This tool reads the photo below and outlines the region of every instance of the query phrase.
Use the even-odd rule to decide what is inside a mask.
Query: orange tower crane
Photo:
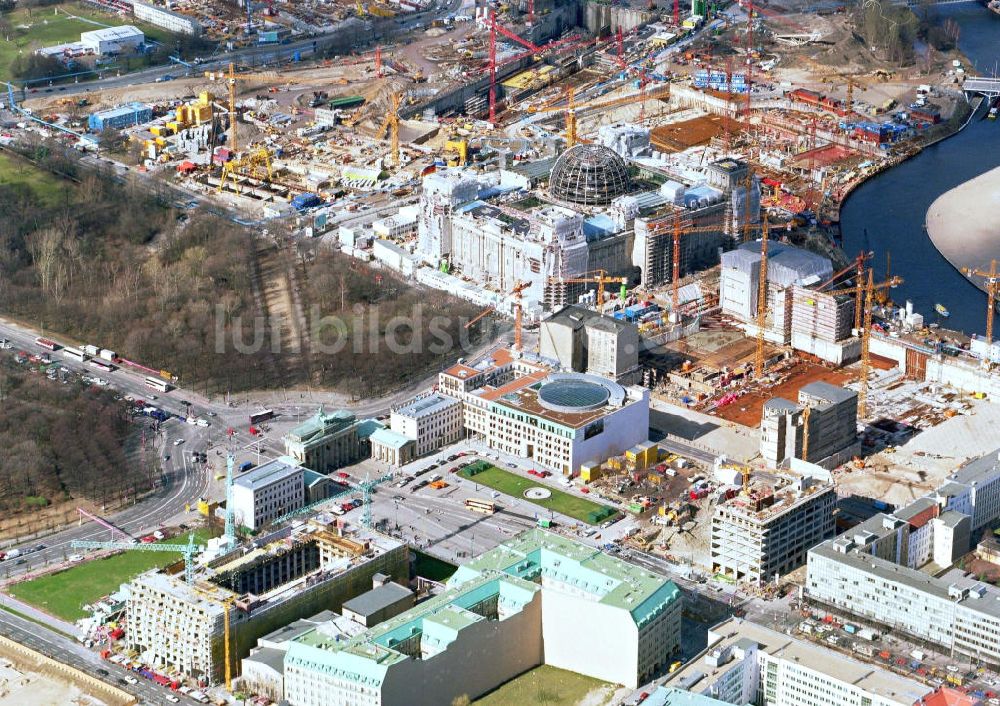
[[[997,270],[997,260],[993,259],[989,270],[983,270],[975,268],[962,268],[962,272],[968,276],[977,276],[985,278],[987,298],[986,341],[986,354],[984,361],[986,365],[990,365],[990,349],[993,339],[993,329],[995,306],[998,290],[1000,290],[1000,274]]]
[[[518,280],[510,292],[514,297],[515,332],[514,347],[517,352],[522,352],[523,316],[523,311],[522,294],[524,290],[530,287],[530,283]]]

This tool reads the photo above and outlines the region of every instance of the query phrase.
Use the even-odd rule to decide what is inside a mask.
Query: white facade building
[[[463,422],[462,403],[458,399],[434,393],[416,399],[401,407],[392,410],[390,418],[390,430],[415,441],[415,455],[419,457],[437,450],[462,438],[463,432]]]
[[[202,33],[202,28],[199,22],[193,18],[161,7],[137,0],[132,0],[133,13],[136,19],[147,22],[172,32],[197,36]]]
[[[715,699],[726,704],[757,704],[761,706],[914,706],[935,690],[919,682],[855,660],[819,646],[747,621],[731,619],[712,628],[708,634],[708,648],[695,659],[668,677],[665,686]]]
[[[1000,516],[997,503],[1000,490],[1000,465],[996,451],[959,469],[938,489],[893,514],[878,515],[809,552],[805,595],[809,600],[829,605],[881,625],[886,625],[975,660],[1000,666],[1000,591],[956,570],[937,576],[918,569],[929,560],[945,568],[970,549],[970,533],[994,523]]]
[[[235,478],[233,482],[232,497],[234,515],[237,522],[252,530],[262,527],[275,519],[300,508],[305,505],[305,486],[304,479],[305,469],[297,465],[292,457],[280,457]]]
[[[769,582],[796,569],[804,563],[808,549],[835,535],[835,520],[833,512],[836,501],[834,484],[809,477],[772,476],[773,481],[767,486],[750,485],[748,493],[718,503],[712,520],[711,549],[712,572],[723,574],[740,582]]]
[[[332,640],[315,630],[292,641],[285,659],[285,698],[294,706],[441,706],[464,694],[474,699],[533,667],[548,664],[634,688],[668,664],[680,647],[682,596],[674,582],[562,537],[538,530],[530,530],[462,566],[448,582],[446,591],[348,640]]]
[[[129,25],[114,27],[107,27],[81,33],[80,43],[94,53],[101,56],[133,52],[137,48],[144,43],[144,33],[136,27]]]

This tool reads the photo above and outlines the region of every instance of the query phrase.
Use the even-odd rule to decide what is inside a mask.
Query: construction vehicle
[[[986,347],[983,362],[986,367],[990,366],[991,349],[993,338],[993,327],[995,311],[995,305],[998,289],[1000,289],[1000,274],[997,270],[997,260],[991,260],[989,271],[976,268],[963,267],[962,272],[970,277],[975,276],[984,277],[987,296]]]
[[[551,277],[548,284],[558,285],[572,283],[580,283],[597,284],[597,292],[595,306],[595,310],[599,312],[603,312],[605,284],[620,284],[619,298],[625,300],[625,289],[628,283],[628,277],[609,277],[607,272],[603,268],[589,272],[585,273],[581,276],[569,278],[559,277]]]

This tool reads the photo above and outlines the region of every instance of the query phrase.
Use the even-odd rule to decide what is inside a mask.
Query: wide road
[[[74,640],[68,639],[42,626],[4,611],[0,611],[0,633],[12,640],[44,654],[60,662],[71,666],[137,696],[142,703],[166,705],[170,703],[165,697],[170,692],[140,677],[135,685],[118,683],[118,679],[123,679],[130,675],[127,671],[116,665],[104,661],[98,655]],[[97,670],[105,670],[107,674],[100,674]]]

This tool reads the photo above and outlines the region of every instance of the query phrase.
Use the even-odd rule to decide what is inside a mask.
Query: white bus
[[[80,362],[84,362],[88,359],[86,353],[80,349],[73,347],[66,347],[62,349],[62,354],[66,357]]]
[[[146,386],[162,392],[168,392],[170,388],[169,383],[158,378],[152,377],[145,377],[144,382]]]

